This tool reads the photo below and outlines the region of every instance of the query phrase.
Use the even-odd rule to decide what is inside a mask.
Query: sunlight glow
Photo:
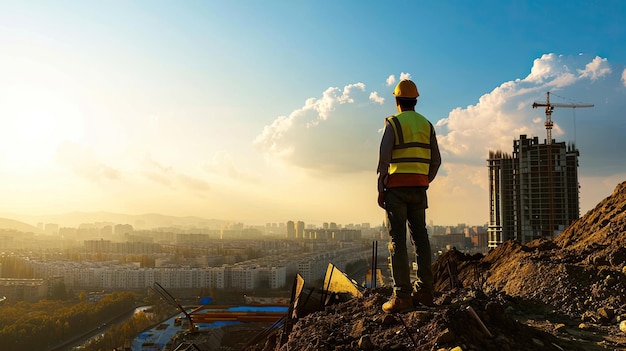
[[[30,169],[39,167],[54,160],[58,145],[62,142],[68,140],[77,140],[83,137],[84,129],[79,106],[61,89],[56,91],[30,85],[14,86],[7,99],[5,104],[2,108],[2,113],[5,117],[0,145],[5,151],[2,155],[4,164],[10,168],[17,169]]]

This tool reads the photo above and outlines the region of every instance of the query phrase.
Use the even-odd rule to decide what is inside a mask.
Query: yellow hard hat
[[[406,79],[399,82],[396,86],[393,93],[394,96],[402,98],[417,98],[419,95],[418,89],[413,81]]]

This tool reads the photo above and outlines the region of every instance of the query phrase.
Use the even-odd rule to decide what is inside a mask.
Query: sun
[[[63,94],[62,90],[54,91],[40,87],[26,86],[14,87],[0,109],[0,113],[3,117],[0,123],[0,147],[4,152],[0,153],[0,160],[4,167],[11,169],[31,169],[40,167],[54,160],[58,145],[65,140],[75,140],[82,137],[83,123],[78,105],[72,102],[71,98]]]

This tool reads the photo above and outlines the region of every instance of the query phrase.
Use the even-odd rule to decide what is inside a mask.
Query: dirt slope
[[[471,264],[464,264],[464,286],[480,283],[486,292],[497,291],[516,297],[543,302],[554,307],[559,312],[574,317],[579,317],[602,308],[610,309],[623,314],[626,301],[626,276],[624,272],[626,264],[626,182],[618,185],[612,195],[601,202],[594,208],[570,226],[554,240],[536,240],[526,245],[508,242],[498,247],[480,261],[479,270],[482,281],[468,271]]]
[[[469,256],[457,251],[449,251],[432,264],[436,277],[437,305],[431,308],[417,307],[414,311],[392,315],[381,312],[381,306],[392,293],[388,287],[365,291],[364,297],[351,299],[328,306],[322,311],[311,313],[295,321],[292,331],[283,335],[283,329],[279,329],[262,343],[248,348],[255,351],[320,350],[612,350],[626,350],[626,182],[618,185],[614,192],[573,224],[554,240],[537,240],[525,245],[514,242],[504,243],[486,255]],[[448,273],[457,271],[458,282]]]

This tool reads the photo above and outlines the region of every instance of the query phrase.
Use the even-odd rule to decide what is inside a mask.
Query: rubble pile
[[[539,239],[523,245],[513,241],[504,243],[485,255],[467,255],[454,250],[444,253],[434,264],[436,298],[434,307],[418,307],[406,313],[384,314],[380,306],[392,295],[389,287],[365,290],[363,296],[327,306],[323,310],[310,313],[295,320],[291,331],[281,327],[260,344],[248,347],[247,351],[328,350],[439,350],[453,351],[485,350],[626,350],[626,182],[618,185],[613,193],[552,240]]]

